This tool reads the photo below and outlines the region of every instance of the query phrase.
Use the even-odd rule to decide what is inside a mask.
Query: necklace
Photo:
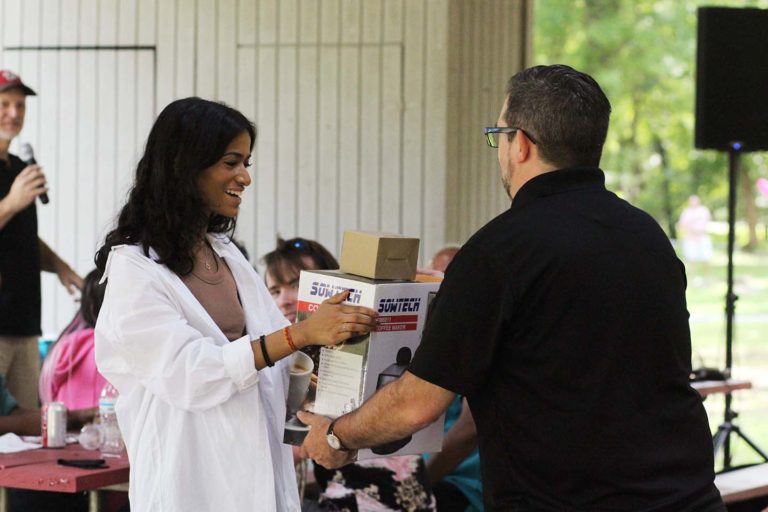
[[[203,242],[202,250],[203,254],[203,259],[202,261],[203,265],[207,271],[217,273],[219,269],[218,261],[216,260],[216,256],[211,246],[207,242]],[[209,253],[213,258],[213,263],[209,259]],[[215,265],[215,270],[213,269]]]
[[[204,265],[206,269],[206,270],[210,271],[212,268],[211,264],[209,263],[208,256],[208,251],[206,250],[204,250],[205,255],[204,256],[205,260],[204,261]]]

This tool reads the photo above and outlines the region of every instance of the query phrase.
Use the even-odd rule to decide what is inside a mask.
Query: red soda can
[[[46,448],[63,448],[66,444],[67,409],[63,402],[51,402],[43,405],[41,412],[41,424],[42,446]]]

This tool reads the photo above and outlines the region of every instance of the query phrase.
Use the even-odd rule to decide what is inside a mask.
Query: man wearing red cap
[[[25,118],[26,96],[36,94],[31,88],[24,84],[19,76],[9,70],[0,70],[0,374],[5,376],[9,390],[24,408],[36,408],[38,401],[39,360],[37,340],[41,333],[40,322],[41,297],[40,284],[40,270],[54,272],[70,293],[82,287],[82,279],[38,237],[35,199],[47,191],[45,176],[38,165],[28,165],[15,155],[9,153],[10,142],[21,132]]]

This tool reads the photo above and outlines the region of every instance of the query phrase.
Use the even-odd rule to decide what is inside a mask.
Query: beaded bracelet
[[[283,331],[284,335],[285,338],[292,352],[296,352],[298,350],[292,339],[291,333],[290,332],[289,327],[284,327]]]

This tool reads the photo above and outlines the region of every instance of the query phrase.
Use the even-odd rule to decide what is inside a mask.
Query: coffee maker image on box
[[[386,368],[379,375],[377,381],[377,390],[390,383],[398,379],[407,369],[412,357],[412,352],[410,348],[406,346],[399,349],[396,356],[396,362]],[[387,455],[397,451],[406,445],[412,440],[412,435],[407,437],[376,446],[372,447],[371,451],[378,455]]]

